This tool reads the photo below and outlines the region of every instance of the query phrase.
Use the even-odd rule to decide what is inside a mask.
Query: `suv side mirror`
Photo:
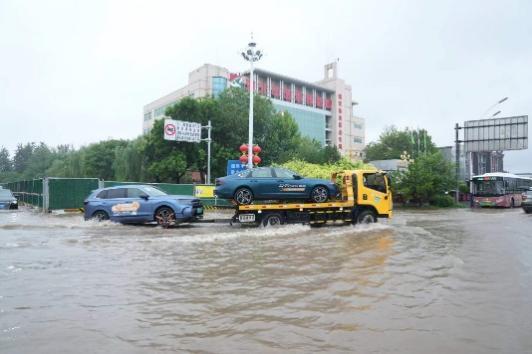
[[[295,180],[299,180],[303,178],[302,176],[295,174],[297,175],[293,175],[293,177]]]
[[[149,196],[146,194],[144,194],[140,196],[142,199],[147,200],[149,199]]]

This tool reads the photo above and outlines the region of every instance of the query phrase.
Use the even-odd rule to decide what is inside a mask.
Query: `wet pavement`
[[[335,352],[342,353],[532,353],[532,217],[519,209],[501,210],[452,209],[432,211],[396,211],[394,219],[369,226],[326,227],[317,229],[299,225],[268,229],[248,229],[219,224],[184,226],[167,230],[150,226],[126,226],[109,223],[86,222],[78,215],[61,216],[43,215],[28,211],[0,212],[0,353],[158,353],[189,352],[212,353],[260,352],[285,353]]]

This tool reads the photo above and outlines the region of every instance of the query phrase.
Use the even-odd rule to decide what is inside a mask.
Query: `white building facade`
[[[353,110],[357,103],[353,101],[351,89],[337,74],[337,62],[325,65],[323,80],[313,83],[260,69],[255,69],[253,91],[257,94],[270,99],[277,111],[290,113],[294,118],[300,129],[302,135],[315,139],[323,145],[336,146],[342,155],[354,160],[362,159],[365,145],[365,123],[364,119],[353,114]],[[232,73],[227,69],[216,65],[206,64],[190,73],[188,85],[156,100],[144,106],[143,115],[143,133],[149,132],[155,120],[163,117],[167,107],[176,103],[184,97],[200,98],[205,97],[215,97],[233,82],[240,82],[244,89],[249,90],[249,72],[241,74]]]

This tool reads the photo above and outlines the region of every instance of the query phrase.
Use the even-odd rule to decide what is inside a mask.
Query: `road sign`
[[[175,141],[176,139],[176,125],[174,120],[166,119],[164,123],[164,139],[167,140],[171,140]]]
[[[201,124],[192,122],[182,121],[177,121],[176,128],[176,141],[195,142],[201,142]]]
[[[528,115],[511,117],[486,119],[467,121],[464,124],[464,134],[465,152],[472,152],[516,150],[528,149]]]
[[[238,160],[228,160],[227,163],[227,175],[231,175],[237,173],[246,169],[246,165],[244,165]]]
[[[164,139],[167,140],[179,141],[190,142],[201,142],[201,129],[202,127],[200,123],[166,119],[164,126]]]

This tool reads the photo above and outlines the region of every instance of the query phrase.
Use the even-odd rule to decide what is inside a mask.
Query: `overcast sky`
[[[490,112],[503,111],[500,116],[523,115],[532,112],[532,20],[532,2],[526,1],[255,1],[16,1],[0,0],[0,144],[13,151],[18,142],[43,141],[50,145],[65,144],[81,145],[109,138],[132,138],[142,133],[142,106],[186,84],[189,72],[205,63],[221,65],[233,71],[242,71],[248,67],[238,53],[247,43],[252,30],[258,44],[267,54],[260,62],[259,67],[309,81],[321,80],[324,64],[339,58],[339,75],[352,85],[354,98],[359,104],[355,112],[366,119],[367,142],[376,140],[386,126],[427,128],[438,145],[452,145],[454,138],[454,123],[480,118],[489,106],[506,96],[510,99]],[[512,172],[532,172],[532,149],[506,153],[505,167]]]

